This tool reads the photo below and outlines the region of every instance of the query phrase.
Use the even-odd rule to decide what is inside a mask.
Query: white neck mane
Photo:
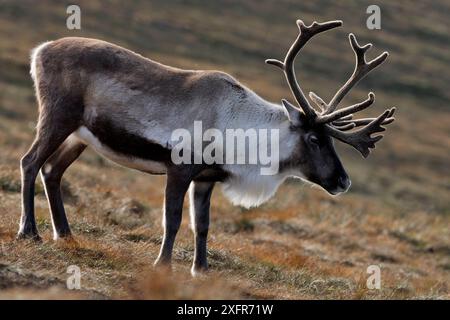
[[[274,175],[261,175],[261,165],[233,165],[226,165],[225,168],[231,175],[230,179],[224,182],[222,189],[225,195],[233,204],[242,206],[247,208],[258,206],[265,202],[273,196],[278,188],[288,176],[299,176],[291,171],[287,172],[280,172]],[[298,140],[298,136],[292,134],[288,116],[286,112],[281,106],[265,101],[257,95],[252,92],[248,97],[247,103],[240,103],[237,107],[240,111],[240,120],[238,124],[233,121],[229,121],[235,126],[245,129],[250,128],[256,128],[279,129],[279,163],[290,157]]]

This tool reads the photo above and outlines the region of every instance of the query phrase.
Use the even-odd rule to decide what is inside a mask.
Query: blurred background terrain
[[[450,40],[448,23],[450,2],[442,1],[380,1],[382,30],[367,30],[366,25],[368,1],[271,1],[267,0],[227,1],[63,1],[0,0],[0,298],[274,298],[278,299],[329,298],[359,299],[400,298],[449,298],[450,260],[450,172],[449,165],[450,143]],[[293,181],[286,182],[271,201],[259,208],[248,210],[234,207],[223,198],[219,187],[213,194],[209,249],[210,274],[199,279],[191,279],[189,272],[193,251],[193,237],[188,227],[187,200],[182,227],[177,238],[173,276],[154,272],[150,265],[157,256],[162,234],[161,223],[164,177],[149,176],[119,167],[88,150],[66,173],[63,186],[66,208],[77,243],[53,243],[49,213],[40,180],[37,189],[36,208],[38,225],[44,240],[41,244],[14,241],[20,212],[20,183],[19,160],[33,140],[37,109],[29,69],[29,51],[42,42],[66,36],[93,37],[116,43],[162,63],[186,69],[218,69],[229,73],[268,100],[293,99],[280,71],[263,63],[266,58],[282,58],[297,34],[295,22],[299,18],[306,22],[342,19],[345,27],[318,36],[306,46],[297,62],[297,72],[304,92],[314,91],[328,100],[350,75],[354,65],[354,57],[347,40],[347,33],[354,32],[361,43],[373,42],[374,47],[368,54],[373,57],[385,50],[391,52],[388,61],[362,81],[345,102],[350,104],[364,99],[368,91],[373,90],[378,98],[367,114],[374,115],[391,106],[397,106],[397,119],[368,159],[364,160],[348,146],[338,145],[339,151],[353,182],[349,193],[333,199],[321,190]],[[66,291],[67,266],[74,264],[82,268],[81,291]],[[66,6],[75,3],[81,7],[81,30],[66,29]],[[381,266],[381,290],[367,290],[368,265]]]

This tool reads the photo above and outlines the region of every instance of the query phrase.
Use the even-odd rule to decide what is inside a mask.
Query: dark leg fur
[[[47,159],[41,170],[41,177],[44,184],[47,197],[51,213],[54,235],[55,240],[59,238],[67,237],[71,235],[71,233],[64,208],[60,187],[62,177],[67,168],[78,158],[85,149],[86,145],[80,142],[73,140],[66,140],[51,157]]]
[[[193,275],[200,272],[206,271],[208,267],[207,260],[207,238],[209,226],[210,204],[211,195],[214,187],[214,182],[192,182],[190,192],[191,218],[191,222],[195,238],[195,250],[193,264],[191,271]]]
[[[165,193],[164,214],[164,235],[160,253],[154,265],[170,265],[175,238],[180,226],[182,218],[182,213],[184,197],[189,187],[191,180],[191,173],[185,172],[181,169],[169,169],[167,175],[167,180]]]
[[[28,238],[39,239],[35,221],[34,204],[35,179],[40,169],[48,158],[53,154],[72,132],[78,128],[82,118],[82,107],[73,99],[65,98],[54,98],[55,103],[51,104],[41,103],[40,113],[39,117],[36,137],[30,149],[21,160],[22,188],[22,211],[20,223],[20,228],[18,234],[18,238]]]

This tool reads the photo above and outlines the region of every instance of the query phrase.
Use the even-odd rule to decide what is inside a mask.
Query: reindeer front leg
[[[191,224],[195,239],[195,250],[193,263],[191,271],[192,275],[195,275],[200,272],[206,271],[208,267],[207,260],[207,238],[209,226],[210,202],[211,195],[214,187],[214,182],[192,182],[190,189],[190,212]]]
[[[165,191],[164,214],[163,219],[164,235],[162,244],[158,258],[155,262],[155,266],[170,265],[175,238],[180,226],[182,218],[182,213],[184,197],[189,187],[191,180],[190,175],[179,171],[182,170],[168,170],[166,187]]]

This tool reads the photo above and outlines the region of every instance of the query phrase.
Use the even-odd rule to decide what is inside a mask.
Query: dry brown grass
[[[159,2],[136,1],[125,10],[118,10],[114,4],[105,6],[96,1],[80,1],[83,11],[83,30],[69,33],[64,27],[65,6],[56,1],[2,1],[0,5],[0,147],[0,298],[76,298],[162,299],[177,298],[209,299],[213,298],[338,299],[449,298],[450,247],[449,188],[450,115],[447,108],[450,97],[447,88],[450,63],[445,48],[449,42],[445,2],[426,2],[428,7],[402,2],[382,5],[386,30],[371,32],[361,27],[367,2],[339,4],[322,0],[314,2],[283,2],[275,8],[269,1],[229,2],[226,8],[216,2],[201,6],[182,2],[164,6]],[[278,73],[263,65],[264,58],[281,56],[296,31],[292,21],[299,16],[307,21],[340,18],[346,22],[345,30],[318,39],[305,50],[301,78],[307,91],[320,86],[318,93],[325,96],[341,84],[353,62],[343,31],[356,31],[364,41],[372,38],[376,47],[390,50],[389,67],[377,71],[378,77],[370,78],[356,90],[352,100],[362,97],[369,87],[376,90],[378,106],[398,105],[398,119],[369,160],[364,161],[346,148],[339,148],[353,181],[352,191],[334,199],[320,190],[292,181],[285,183],[273,199],[260,208],[245,210],[231,206],[217,189],[213,196],[209,259],[212,271],[198,279],[191,279],[189,271],[193,250],[186,212],[175,248],[174,273],[154,270],[150,267],[158,252],[162,233],[160,224],[164,177],[147,176],[115,166],[88,150],[67,172],[63,188],[67,212],[75,235],[74,242],[53,243],[49,214],[41,183],[37,187],[36,208],[38,226],[43,237],[43,243],[14,241],[19,215],[20,191],[19,159],[32,141],[37,110],[28,71],[28,53],[38,42],[67,35],[93,36],[119,43],[160,61],[182,67],[221,69],[231,73],[267,98],[289,97],[286,86]],[[82,292],[65,290],[67,266],[77,264],[82,270]],[[374,263],[382,269],[382,290],[368,290],[366,268]],[[430,18],[434,24],[424,24]],[[401,6],[403,14],[396,14]]]

